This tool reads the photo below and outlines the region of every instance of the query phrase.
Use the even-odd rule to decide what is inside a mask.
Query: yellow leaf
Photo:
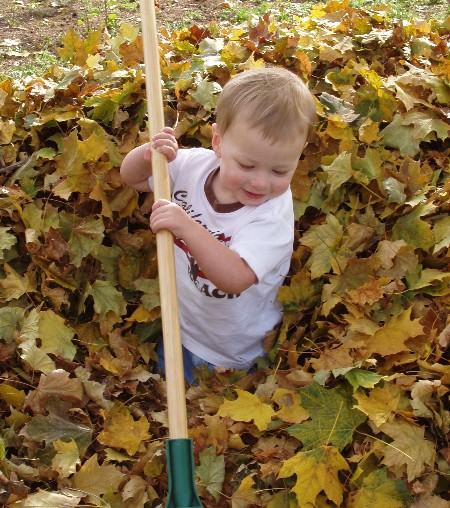
[[[30,421],[31,417],[31,416],[25,413],[18,411],[13,408],[11,408],[11,413],[7,418],[6,416],[5,420],[9,427],[14,427],[17,429],[21,427]]]
[[[340,506],[343,499],[344,485],[339,481],[338,474],[340,470],[350,470],[346,461],[339,452],[337,448],[330,446],[322,446],[306,452],[300,452],[290,459],[285,461],[279,473],[279,478],[288,478],[295,474],[297,478],[296,483],[292,490],[296,495],[300,508],[306,507],[310,504],[314,506],[318,495],[323,491],[329,500]]]
[[[225,401],[220,407],[217,415],[222,416],[230,416],[233,420],[247,422],[253,420],[259,431],[267,430],[269,424],[275,412],[271,406],[263,402],[260,398],[255,395],[243,390],[235,389],[238,397],[235,401]]]
[[[410,350],[404,343],[409,339],[422,334],[424,330],[422,325],[419,323],[420,318],[410,320],[412,308],[412,306],[398,315],[393,317],[378,331],[367,341],[368,352],[367,353],[370,357],[372,354],[389,355]]]
[[[65,321],[62,317],[51,310],[46,311],[41,311],[39,314],[39,337],[42,343],[41,348],[43,352],[56,355],[65,358],[72,361],[76,353],[76,348],[72,341],[75,334],[74,330],[66,326]]]
[[[399,405],[401,394],[401,388],[396,385],[387,384],[382,388],[375,388],[370,391],[368,397],[363,391],[358,391],[352,395],[359,403],[354,407],[367,414],[377,427],[388,421],[392,413],[396,411]]]
[[[98,455],[94,454],[91,458],[84,463],[79,471],[74,474],[72,478],[72,485],[74,488],[97,497],[100,496],[109,491],[117,491],[118,487],[125,475],[112,465],[99,465],[97,459]],[[95,501],[98,502],[98,497]]]
[[[7,384],[4,383],[0,385],[0,398],[4,400],[7,404],[12,406],[17,409],[22,408],[25,398],[25,392]]]
[[[255,483],[253,479],[253,474],[250,474],[243,479],[239,487],[233,494],[231,499],[233,508],[246,508],[253,503],[259,503],[259,500],[253,487]]]
[[[309,413],[300,405],[300,395],[291,391],[291,390],[279,388],[276,391],[272,399],[280,408],[276,415],[279,418],[285,422],[290,423],[300,423],[310,417]]]
[[[375,141],[379,141],[379,123],[375,122],[368,118],[363,122],[359,128],[359,138],[361,142],[371,145]]]
[[[110,415],[105,425],[105,429],[98,435],[98,441],[103,444],[111,446],[115,448],[124,448],[129,455],[134,455],[137,451],[142,441],[144,441],[150,438],[149,429],[149,422],[144,415],[136,422],[130,414],[115,413]]]
[[[76,472],[77,465],[81,463],[78,447],[76,443],[73,439],[69,442],[65,442],[59,439],[53,442],[53,446],[57,452],[52,461],[52,468],[59,472],[61,477],[66,478]]]
[[[36,286],[34,278],[34,272],[27,272],[22,276],[13,269],[8,263],[4,263],[2,266],[7,275],[4,279],[0,280],[0,292],[3,300],[8,301],[20,298],[23,295],[27,293],[32,293],[36,292]]]
[[[48,374],[56,369],[55,362],[44,352],[34,344],[25,343],[27,344],[21,346],[22,352],[20,356],[32,369]]]
[[[100,133],[94,132],[89,138],[83,141],[79,142],[79,149],[83,156],[86,161],[97,161],[107,152],[108,148],[108,141],[105,135],[101,135]]]

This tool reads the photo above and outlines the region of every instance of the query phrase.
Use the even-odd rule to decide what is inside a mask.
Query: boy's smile
[[[257,206],[281,195],[288,189],[298,163],[306,139],[300,139],[295,143],[290,140],[285,140],[272,141],[264,137],[259,129],[251,127],[244,121],[234,121],[222,137],[215,123],[213,127],[212,147],[217,157],[221,159],[220,171],[213,182],[213,187],[216,198],[222,204],[239,202],[244,205],[251,206]]]

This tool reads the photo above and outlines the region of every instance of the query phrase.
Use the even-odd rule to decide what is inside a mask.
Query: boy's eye
[[[241,163],[239,163],[239,165],[242,169],[247,170],[249,170],[253,168],[253,166]]]

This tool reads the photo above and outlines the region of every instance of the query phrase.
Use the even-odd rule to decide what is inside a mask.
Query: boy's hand
[[[150,224],[151,230],[155,233],[163,229],[169,230],[176,238],[182,238],[193,221],[179,205],[163,199],[159,199],[152,207],[152,211],[150,219]]]
[[[152,137],[151,148],[156,150],[160,153],[166,156],[168,162],[172,162],[176,157],[178,149],[178,146],[174,131],[171,127],[165,127],[161,132]],[[150,148],[144,152],[144,159],[149,162],[151,159],[151,150]]]

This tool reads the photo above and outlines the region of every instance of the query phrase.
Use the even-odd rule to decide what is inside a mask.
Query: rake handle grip
[[[188,438],[184,376],[175,268],[173,235],[168,230],[162,230],[156,234],[158,271],[160,286],[161,312],[165,363],[169,428],[169,439]],[[141,0],[140,3],[144,54],[146,90],[150,137],[162,130],[164,126],[163,99],[162,94],[160,65],[154,0]],[[166,157],[153,149],[152,154],[152,169],[155,200],[162,199],[171,200],[170,182]]]

